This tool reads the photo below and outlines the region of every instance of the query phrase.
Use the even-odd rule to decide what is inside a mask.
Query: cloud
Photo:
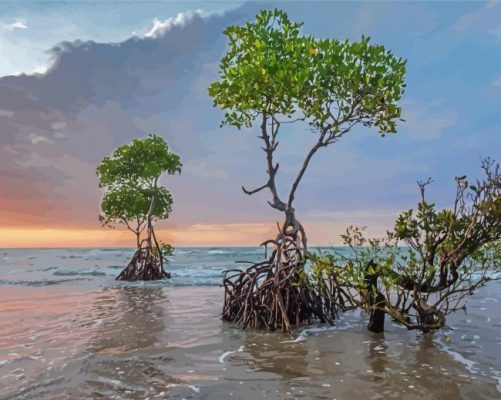
[[[163,21],[156,18],[154,19],[152,28],[145,35],[145,37],[154,38],[165,35],[168,32],[174,27],[184,27],[188,23],[196,16],[203,17],[203,13],[202,10],[197,10],[193,12],[191,11],[178,13],[175,17],[171,17]],[[133,35],[135,34],[133,31]]]
[[[0,78],[0,178],[4,188],[0,202],[0,223],[5,225],[30,223],[48,225],[96,226],[100,197],[95,170],[97,163],[118,146],[150,132],[165,136],[172,149],[180,154],[187,168],[183,183],[171,178],[165,178],[176,199],[176,212],[182,220],[216,222],[235,196],[224,194],[232,186],[240,197],[239,184],[228,179],[228,175],[214,156],[218,143],[205,140],[207,129],[217,130],[220,114],[213,107],[207,93],[200,93],[200,79],[213,80],[217,71],[207,71],[205,66],[216,64],[226,45],[221,33],[227,25],[242,19],[241,14],[202,18],[201,12],[176,17],[169,23],[157,24],[156,30],[147,38],[134,37],[116,44],[75,41],[62,43],[52,49],[53,63],[44,74],[12,76]],[[222,183],[219,193],[210,193],[215,179]],[[203,200],[209,207],[203,210],[193,204]],[[199,199],[192,199],[193,188],[199,188]],[[229,211],[226,218],[229,222],[236,212]],[[212,216],[204,220],[204,214]],[[208,72],[211,76],[200,76]]]
[[[46,143],[54,143],[50,139],[44,136],[36,134],[37,133],[30,133],[28,136],[28,140],[32,143],[30,144]]]
[[[15,29],[26,29],[28,28],[26,24],[25,20],[21,19],[16,19],[16,21],[12,23],[5,23],[0,21],[0,28],[13,32]]]
[[[46,74],[50,67],[50,61],[49,63],[45,65],[41,64],[36,65],[35,67],[28,71],[21,71],[17,70],[12,72],[10,75],[14,76],[29,75],[41,75]]]
[[[134,37],[115,43],[98,43],[91,41],[63,42],[51,50],[53,62],[44,73],[0,78],[0,180],[3,188],[0,203],[0,225],[12,225],[96,229],[101,194],[97,186],[95,166],[116,147],[151,132],[165,137],[171,149],[180,155],[185,167],[181,176],[165,176],[161,181],[174,193],[175,205],[170,220],[159,226],[176,235],[179,243],[205,243],[209,240],[246,244],[257,243],[276,231],[275,221],[281,221],[282,215],[268,206],[269,192],[247,197],[241,190],[241,185],[251,188],[263,184],[266,178],[266,167],[256,129],[218,128],[223,114],[213,107],[206,87],[217,78],[219,61],[226,48],[226,39],[222,33],[227,26],[251,20],[262,5],[250,2],[236,10],[220,15],[205,16],[195,12],[155,22],[147,37]],[[380,230],[394,217],[390,215],[409,199],[415,200],[415,179],[438,172],[452,176],[463,171],[466,161],[478,158],[478,153],[460,149],[443,162],[445,153],[466,134],[463,124],[456,123],[463,114],[457,104],[465,98],[476,99],[467,110],[468,118],[482,122],[490,119],[490,110],[482,106],[480,89],[473,91],[472,73],[486,64],[481,52],[465,61],[467,68],[454,68],[443,51],[444,40],[436,41],[435,26],[444,23],[432,3],[422,3],[418,6],[396,3],[361,13],[362,3],[319,2],[307,9],[300,3],[289,2],[281,4],[294,20],[305,20],[304,31],[323,37],[343,37],[352,29],[350,16],[360,15],[360,27],[380,43],[409,59],[409,97],[403,107],[407,122],[400,124],[398,135],[381,139],[375,130],[363,128],[355,130],[342,141],[318,153],[305,176],[297,196],[297,216],[312,229],[311,243],[324,243],[351,223],[371,224]],[[278,186],[281,193],[287,193],[291,176],[296,173],[306,149],[315,139],[306,128],[293,128],[281,137],[278,158],[280,165]],[[430,62],[423,68],[414,66],[431,53],[435,53],[442,64]],[[448,80],[452,74],[460,82],[471,82],[460,90]],[[384,15],[390,7],[394,16],[403,10],[403,20]],[[480,153],[489,142],[486,138],[478,142]],[[415,42],[428,35],[421,48],[416,50]],[[466,40],[461,55],[473,51]],[[427,101],[437,90],[440,101]],[[490,71],[488,77],[495,77],[499,71]],[[454,125],[454,135],[447,134]]]
[[[498,23],[501,16],[501,2],[497,1],[490,1],[485,3],[480,3],[482,6],[459,17],[454,26],[456,31],[464,33],[470,30],[475,30],[495,36],[497,42],[501,42],[501,25]]]
[[[56,130],[60,130],[65,128],[67,125],[67,123],[62,121],[58,122],[55,122],[51,124],[52,129]]]
[[[158,230],[159,234],[167,238],[176,245],[181,246],[191,245],[208,246],[223,246],[229,243],[233,245],[247,245],[250,243],[258,244],[263,242],[268,238],[276,235],[276,229],[272,223],[225,224],[204,224],[200,223],[181,227],[177,227],[166,230]]]
[[[37,65],[32,71],[33,74],[45,74],[48,70],[49,66],[47,65]]]
[[[14,112],[13,111],[5,110],[1,110],[0,108],[0,117],[4,117],[11,118],[14,116]]]
[[[364,224],[372,220],[392,219],[393,220],[399,215],[400,211],[394,210],[371,208],[373,209],[354,209],[338,210],[334,211],[330,210],[312,210],[306,213],[305,216],[309,221],[336,222],[351,223],[355,224],[360,223]]]
[[[494,79],[492,83],[495,87],[497,87],[501,88],[501,77]]]

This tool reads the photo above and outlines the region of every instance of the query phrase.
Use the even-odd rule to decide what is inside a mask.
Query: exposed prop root
[[[116,277],[116,280],[130,281],[145,280],[157,280],[166,278],[170,278],[170,274],[164,270],[160,252],[156,248],[154,251],[150,245],[145,247],[142,247],[137,250],[126,268]]]
[[[277,240],[264,242],[267,244],[271,243],[275,246],[272,255],[265,261],[254,264],[245,270],[232,270],[226,271],[223,283],[225,290],[225,296],[223,312],[223,319],[235,323],[244,329],[247,327],[271,330],[281,329],[284,333],[288,333],[306,323],[311,323],[315,321],[332,324],[336,316],[335,295],[334,286],[324,285],[318,287],[312,284],[304,270],[305,263],[304,250],[300,245],[301,241],[285,235],[280,234]]]
[[[434,307],[427,304],[425,298],[420,298],[419,301],[414,303],[413,306],[417,311],[419,316],[420,328],[423,332],[426,332],[435,329],[440,329],[444,327],[446,323],[446,319],[444,313],[438,309]]]

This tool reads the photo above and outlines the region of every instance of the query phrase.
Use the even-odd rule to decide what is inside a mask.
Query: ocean
[[[261,261],[264,256],[263,248],[178,248],[166,267],[173,277],[166,281],[130,283],[118,282],[113,279],[127,263],[134,250],[129,249],[0,249],[0,399],[212,399],[216,400],[239,399],[501,399],[501,282],[493,282],[469,299],[467,311],[448,317],[448,330],[425,335],[409,331],[387,320],[385,334],[374,335],[366,330],[367,316],[358,311],[345,314],[334,326],[315,325],[289,336],[283,334],[240,329],[220,319],[224,291],[220,286],[223,271],[236,267],[235,261]],[[445,340],[445,333],[451,337],[451,344]]]

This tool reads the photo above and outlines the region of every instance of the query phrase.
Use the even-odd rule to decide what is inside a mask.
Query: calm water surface
[[[425,336],[388,323],[385,335],[375,335],[365,331],[366,317],[357,312],[347,315],[333,327],[320,326],[308,328],[291,337],[275,333],[241,331],[219,319],[223,292],[219,286],[222,270],[234,267],[234,260],[258,260],[264,255],[261,249],[178,249],[169,266],[173,279],[163,282],[140,284],[117,283],[113,280],[132,253],[126,250],[0,250],[0,399],[349,399],[501,399],[501,283],[494,283],[470,300],[467,313],[458,313],[448,321],[452,343],[446,344],[442,333]]]

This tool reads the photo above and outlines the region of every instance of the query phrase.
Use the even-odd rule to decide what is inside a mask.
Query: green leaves
[[[244,125],[250,127],[257,115],[263,113],[272,114],[277,113],[287,115],[294,113],[294,102],[301,94],[305,83],[295,77],[308,77],[306,48],[304,46],[304,40],[299,34],[300,24],[291,22],[283,11],[277,10],[269,11],[263,10],[256,17],[256,21],[245,25],[229,27],[224,31],[229,41],[229,50],[220,62],[220,80],[209,85],[209,94],[214,100],[214,105],[229,110],[225,115],[223,124],[235,126],[239,128]]]
[[[162,242],[160,244],[160,250],[164,258],[167,257],[174,255],[175,249],[172,245]]]
[[[99,180],[99,187],[104,188],[105,192],[101,204],[102,215],[100,218],[104,225],[119,223],[126,224],[129,229],[135,232],[140,232],[143,228],[151,207],[154,194],[156,198],[152,212],[152,218],[167,219],[172,209],[173,197],[166,187],[158,187],[157,182],[161,175],[165,173],[171,174],[180,173],[182,165],[179,156],[169,151],[168,145],[162,137],[151,134],[143,139],[135,139],[131,143],[119,147],[109,156],[105,157],[96,169]]]
[[[464,176],[456,179],[457,187],[456,196],[450,208],[440,209],[426,200],[425,190],[431,179],[424,182],[418,181],[421,197],[416,208],[401,213],[396,220],[394,229],[381,239],[369,239],[364,236],[363,228],[349,227],[343,238],[352,254],[341,254],[344,265],[339,260],[324,254],[322,258],[313,259],[313,264],[323,260],[322,270],[328,270],[329,264],[339,272],[335,277],[336,284],[342,287],[345,294],[349,289],[357,295],[348,294],[348,300],[360,307],[367,307],[367,294],[381,292],[385,297],[386,306],[385,311],[409,328],[426,331],[443,327],[446,315],[463,308],[465,297],[472,294],[492,280],[501,279],[501,177],[498,164],[489,158],[481,162],[485,177],[476,180],[474,185],[466,184]],[[440,318],[434,319],[425,318],[431,312]]]
[[[106,192],[101,203],[101,210],[105,218],[104,223],[124,223],[135,220],[144,221],[149,211],[151,200],[152,190],[140,190],[126,186],[122,186]],[[156,189],[157,197],[152,216],[159,219],[167,219],[172,209],[173,199],[171,193],[164,187],[160,187]]]
[[[396,121],[400,118],[401,110],[398,104],[404,90],[405,60],[396,57],[380,45],[371,45],[368,37],[362,37],[359,42],[341,41],[334,39],[318,39],[300,34],[301,23],[292,23],[283,11],[275,10],[271,11],[263,10],[256,16],[256,20],[241,26],[232,26],[224,30],[229,42],[228,52],[220,62],[220,79],[209,86],[209,94],[214,100],[214,105],[228,110],[222,123],[240,128],[244,125],[250,127],[261,114],[292,116],[297,113],[316,129],[340,133],[341,128],[354,122],[377,127],[381,134],[396,132]]]
[[[134,139],[131,144],[121,146],[115,150],[111,156],[106,156],[96,170],[99,180],[99,186],[106,188],[120,187],[124,185],[132,187],[147,188],[152,188],[155,182],[163,173],[167,173],[171,174],[180,173],[182,164],[178,155],[171,153],[165,140],[161,137],[156,135],[150,134],[146,139]]]

